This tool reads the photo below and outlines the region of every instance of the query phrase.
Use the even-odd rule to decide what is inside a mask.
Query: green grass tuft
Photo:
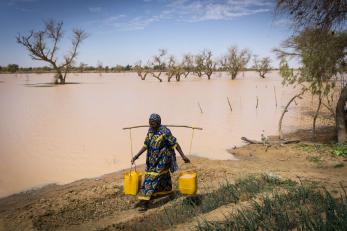
[[[265,196],[262,202],[253,201],[251,209],[241,210],[236,214],[228,216],[223,222],[211,222],[205,221],[196,227],[199,230],[287,230],[347,230],[347,199],[346,194],[338,198],[333,198],[328,191],[320,192],[304,186],[300,185],[289,190],[287,193],[279,194],[275,192],[270,196]]]

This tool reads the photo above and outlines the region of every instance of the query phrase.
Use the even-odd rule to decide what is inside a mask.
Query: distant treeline
[[[95,73],[102,72],[121,72],[134,71],[134,67],[131,65],[121,66],[123,65],[117,65],[113,67],[105,66],[97,66],[97,67],[85,65],[81,65],[77,67],[71,67],[71,72],[91,72]],[[54,69],[48,66],[38,67],[20,67],[19,65],[15,64],[10,64],[6,66],[0,66],[0,73],[51,73],[49,72],[55,73]]]
[[[136,67],[132,65],[125,65],[127,66],[117,65],[112,67],[106,66],[100,66],[98,67],[90,66],[84,65],[86,66],[72,67],[70,72],[81,73],[85,72],[90,73],[108,73],[131,72],[136,72]],[[48,66],[38,67],[20,67],[19,65],[15,64],[10,64],[6,66],[0,66],[0,73],[55,73],[54,69]],[[148,70],[152,70],[155,71],[161,69],[161,67],[157,66],[152,67],[148,66],[143,67]],[[217,67],[213,69],[215,70],[213,71],[226,71],[225,68],[221,67]],[[257,69],[253,68],[245,68],[244,71],[254,71]],[[167,71],[168,67],[166,67],[164,71]],[[277,69],[271,69],[274,70],[279,70]]]

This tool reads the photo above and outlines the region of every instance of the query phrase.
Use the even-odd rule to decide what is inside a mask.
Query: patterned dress
[[[138,199],[143,200],[150,200],[152,196],[164,195],[172,192],[172,185],[170,173],[176,170],[177,168],[175,153],[174,149],[176,146],[176,138],[172,135],[170,130],[166,127],[161,125],[157,131],[155,131],[151,128],[149,129],[145,139],[144,146],[147,147],[146,167],[145,178],[140,190],[140,194]]]

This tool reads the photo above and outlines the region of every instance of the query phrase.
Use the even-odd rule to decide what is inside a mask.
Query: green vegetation
[[[335,143],[337,144],[332,144],[331,147],[331,153],[335,156],[340,156],[347,157],[347,144],[343,144]]]
[[[334,168],[340,168],[344,167],[344,164],[343,163],[339,163],[335,165],[334,164]]]
[[[312,162],[319,163],[322,161],[321,157],[319,156],[308,156],[307,159],[308,160]]]
[[[334,157],[347,157],[347,144],[343,144],[337,143],[331,142],[333,143],[325,144],[304,144],[302,143],[297,145],[298,149],[302,150],[306,152],[311,153],[316,152],[322,154],[330,154]]]
[[[18,71],[19,67],[17,64],[9,64],[7,67],[7,71],[11,73],[14,73]]]
[[[346,71],[346,59],[347,37],[346,27],[347,9],[345,0],[338,0],[334,1],[326,0],[277,0],[277,13],[291,17],[292,26],[296,29],[295,34],[284,42],[281,49],[274,50],[282,60],[280,66],[280,72],[284,80],[284,84],[299,85],[305,90],[318,99],[317,109],[313,117],[313,134],[314,138],[316,134],[316,121],[322,105],[326,107],[334,114],[337,131],[338,142],[343,143],[347,142],[347,113],[345,110],[345,105],[347,101],[347,86],[341,77]],[[291,70],[285,58],[296,58],[301,64],[300,68],[296,71]],[[336,91],[336,84],[339,92],[337,103],[333,103],[329,100],[330,96]]]
[[[261,202],[253,201],[250,209],[239,210],[237,213],[227,216],[225,220],[221,222],[206,221],[195,227],[199,230],[347,230],[347,197],[346,192],[338,198],[334,198],[328,191],[320,191],[301,185],[290,189],[284,193],[273,192],[271,195],[266,195]]]
[[[224,57],[221,62],[223,69],[224,69],[230,74],[231,78],[231,79],[235,79],[240,71],[244,70],[251,57],[251,53],[248,49],[243,49],[239,51],[238,47],[234,46],[230,48],[229,48],[228,52]]]
[[[194,229],[201,230],[316,230],[346,230],[347,226],[347,195],[343,187],[339,196],[335,197],[324,188],[318,187],[313,184],[299,184],[291,180],[284,180],[274,175],[267,174],[257,177],[251,176],[238,180],[233,184],[227,182],[214,191],[198,196],[192,196],[178,199],[168,206],[164,206],[161,210],[147,214],[140,218],[135,218],[126,222],[111,225],[102,230],[165,230],[186,222],[191,222],[193,218],[201,218],[203,215],[224,205],[232,203],[238,204],[242,201],[247,201],[247,205],[242,205],[233,210],[231,205],[229,214],[225,214],[224,219],[216,221],[206,219],[196,225]],[[334,190],[336,194],[339,191]]]
[[[238,180],[233,184],[226,182],[220,186],[217,190],[201,195],[187,197],[177,202],[170,206],[163,207],[163,210],[154,215],[152,214],[138,220],[134,220],[114,225],[107,230],[117,229],[132,230],[153,230],[153,228],[160,230],[169,228],[177,224],[189,221],[192,218],[211,211],[223,205],[231,203],[237,203],[242,200],[249,200],[253,198],[258,194],[262,192],[271,191],[276,187],[291,188],[297,184],[290,180],[281,181],[277,176],[272,176],[264,175],[260,177],[251,176]]]
[[[253,67],[259,74],[261,78],[265,78],[265,75],[270,72],[271,68],[270,64],[271,62],[270,58],[269,57],[265,57],[259,60],[257,56],[255,55],[253,60],[254,64]]]

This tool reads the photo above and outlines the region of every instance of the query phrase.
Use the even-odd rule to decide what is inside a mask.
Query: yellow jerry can
[[[179,174],[178,184],[180,193],[188,195],[191,195],[196,194],[197,190],[197,173],[195,172],[184,172]]]
[[[141,172],[133,171],[129,171],[124,174],[124,194],[131,195],[136,195],[138,192],[141,186],[142,178],[142,174]]]

